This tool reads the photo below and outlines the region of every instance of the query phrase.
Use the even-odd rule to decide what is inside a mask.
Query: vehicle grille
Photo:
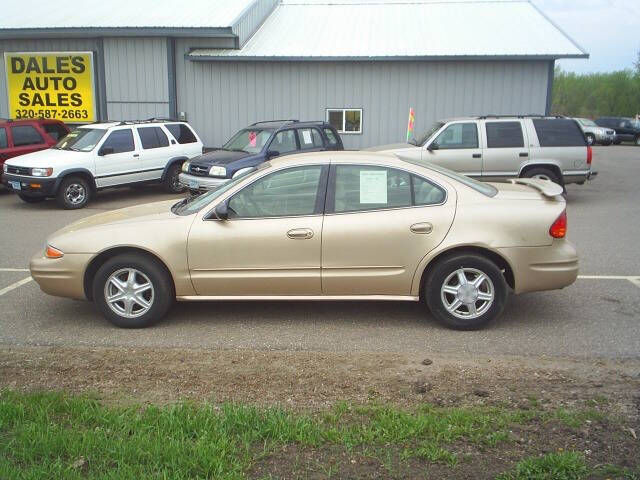
[[[12,166],[8,165],[7,168],[7,173],[21,175],[30,175],[30,168],[24,167]]]
[[[205,166],[195,165],[191,164],[189,167],[189,173],[190,173],[197,176],[208,176],[208,174],[209,168]]]
[[[606,134],[609,135],[614,135],[615,133],[615,131],[613,130],[606,130]]]

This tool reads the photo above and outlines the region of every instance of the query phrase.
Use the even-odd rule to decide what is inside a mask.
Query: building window
[[[333,126],[339,133],[348,134],[358,134],[362,133],[362,109],[326,109],[326,116],[327,122]]]

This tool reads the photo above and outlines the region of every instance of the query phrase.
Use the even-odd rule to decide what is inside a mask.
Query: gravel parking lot
[[[151,329],[136,331],[121,330],[112,326],[98,314],[90,303],[50,297],[40,292],[26,270],[30,256],[41,248],[48,234],[76,219],[110,209],[170,198],[157,187],[115,189],[103,192],[85,209],[78,211],[60,211],[53,202],[27,205],[6,191],[0,192],[0,227],[0,345],[42,345],[144,347],[163,346],[197,348],[299,350],[346,352],[388,352],[417,353],[428,352],[493,355],[541,355],[575,357],[638,358],[640,350],[640,270],[638,206],[640,202],[640,149],[630,146],[595,147],[594,166],[600,173],[595,180],[582,186],[568,186],[569,238],[576,244],[581,256],[581,278],[566,290],[529,294],[512,298],[504,316],[485,330],[474,332],[456,332],[443,328],[427,315],[421,305],[400,303],[245,302],[178,304],[161,324]]]

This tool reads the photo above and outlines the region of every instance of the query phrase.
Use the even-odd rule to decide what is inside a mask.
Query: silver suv
[[[592,168],[592,149],[588,145],[582,130],[575,120],[563,117],[525,116],[479,116],[453,119],[435,122],[425,134],[407,143],[375,147],[367,150],[392,153],[403,159],[431,162],[466,175],[488,181],[519,177],[547,179],[561,185],[572,183],[582,184],[597,174]]]

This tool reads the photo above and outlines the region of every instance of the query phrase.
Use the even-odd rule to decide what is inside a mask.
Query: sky
[[[563,70],[580,73],[613,71],[633,67],[640,49],[640,0],[530,0],[539,8],[570,37],[590,55],[590,59],[561,60],[557,62]]]

